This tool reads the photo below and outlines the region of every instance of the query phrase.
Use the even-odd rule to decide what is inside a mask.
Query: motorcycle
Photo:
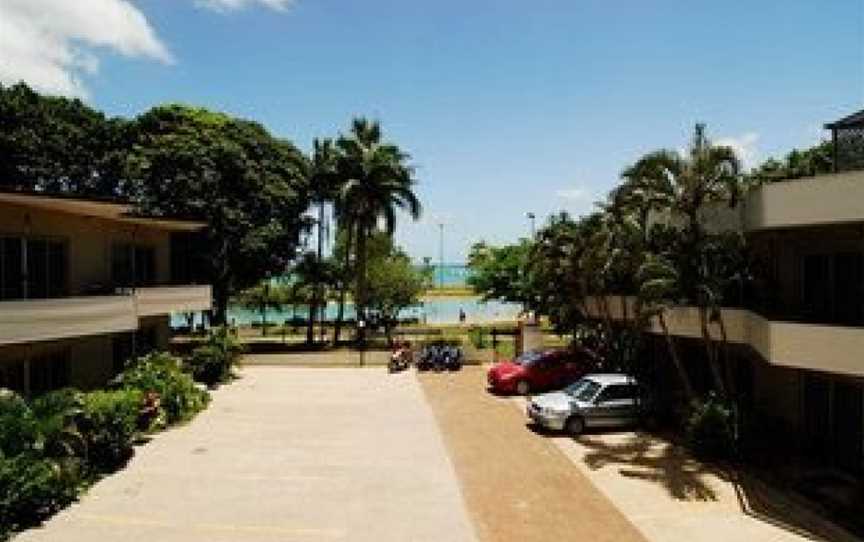
[[[413,356],[409,345],[405,344],[395,348],[390,357],[388,364],[388,372],[393,373],[407,369],[411,365]]]

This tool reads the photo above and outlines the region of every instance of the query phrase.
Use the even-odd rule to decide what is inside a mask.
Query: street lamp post
[[[535,213],[531,212],[528,212],[526,216],[530,220],[531,226],[531,237],[533,240],[536,236],[535,221],[536,217]]]

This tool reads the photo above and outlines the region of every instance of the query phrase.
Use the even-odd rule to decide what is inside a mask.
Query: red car
[[[565,350],[533,350],[524,353],[513,360],[507,360],[495,364],[489,369],[487,377],[491,391],[498,393],[514,393],[522,395],[537,391],[562,388],[584,376],[588,371],[587,364],[572,353]]]

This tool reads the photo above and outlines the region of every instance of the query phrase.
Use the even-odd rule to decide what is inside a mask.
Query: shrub
[[[0,457],[0,540],[12,530],[36,524],[76,499],[81,481],[77,462],[73,461],[60,462],[45,459],[29,454],[23,454],[10,458]]]
[[[166,353],[153,353],[135,361],[118,377],[116,384],[125,389],[137,390],[145,394],[157,394],[160,414],[153,423],[153,427],[162,427],[190,419],[195,414],[203,409],[209,400],[207,392],[198,388],[190,376],[182,371],[178,359]]]
[[[143,402],[143,393],[137,390],[116,390],[114,391],[95,391],[83,395],[83,410],[80,428],[86,440],[90,463],[100,469],[111,469],[120,464],[131,455],[133,441],[136,433],[138,416]]]
[[[186,362],[186,368],[193,376],[196,381],[212,386],[216,384],[226,382],[231,378],[233,368],[239,359],[243,349],[237,338],[224,327],[212,329],[203,344],[193,350],[191,355]]]
[[[712,394],[705,402],[695,402],[687,422],[687,438],[688,444],[697,457],[714,460],[731,458],[736,450],[736,433],[734,411]]]
[[[0,389],[0,453],[8,457],[35,450],[39,445],[39,433],[36,419],[32,411],[24,399],[14,392],[4,389]]]
[[[85,459],[87,455],[86,441],[79,428],[79,424],[84,412],[84,394],[77,390],[67,388],[47,393],[34,399],[30,406],[35,417],[40,439],[40,447],[43,455],[54,458],[75,457]]]

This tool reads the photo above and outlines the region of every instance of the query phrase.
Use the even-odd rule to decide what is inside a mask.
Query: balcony
[[[864,222],[864,171],[852,171],[850,172],[822,175],[812,178],[767,184],[756,189],[747,196],[743,216],[747,231],[793,227],[799,227]]]
[[[749,310],[728,308],[721,310],[728,342],[749,345],[769,363],[780,366],[829,372],[854,376],[864,376],[864,365],[861,361],[864,350],[864,328],[769,320]],[[679,337],[702,338],[698,309],[688,306],[671,308],[665,314],[665,320],[671,334]],[[633,298],[625,298],[624,303],[618,296],[609,296],[608,301],[609,312],[614,320],[622,320],[625,306],[631,318],[633,314]],[[590,316],[597,318],[601,315],[598,299],[591,299],[587,305]],[[711,323],[709,330],[713,340],[721,340],[719,326]],[[648,331],[654,334],[663,333],[656,318],[651,321]]]
[[[175,313],[196,312],[210,310],[212,303],[212,288],[208,285],[185,285],[179,286],[145,287],[136,289],[134,295],[138,317],[165,315]]]
[[[133,298],[129,296],[88,296],[57,299],[21,300],[0,302],[0,345],[5,345],[50,340],[54,340],[135,330],[139,327]]]
[[[168,315],[175,312],[196,312],[211,309],[211,286],[165,286],[140,288],[130,295],[94,295],[51,299],[0,301],[0,346],[32,342],[56,340],[137,330],[139,326],[139,318],[151,316]]]

